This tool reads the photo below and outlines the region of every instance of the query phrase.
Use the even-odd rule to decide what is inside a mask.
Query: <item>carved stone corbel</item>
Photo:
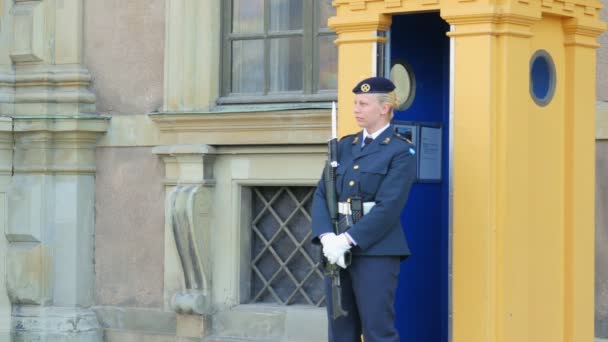
[[[166,219],[165,294],[166,304],[179,314],[205,314],[209,312],[210,292],[209,266],[210,262],[210,217],[209,213],[214,192],[213,164],[215,159],[215,149],[207,145],[173,145],[155,147],[153,152],[162,158],[166,168]]]

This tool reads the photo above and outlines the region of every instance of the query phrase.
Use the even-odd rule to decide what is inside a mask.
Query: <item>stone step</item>
[[[203,341],[208,342],[280,342],[277,340],[266,339],[254,338],[232,337],[229,336],[209,336]]]

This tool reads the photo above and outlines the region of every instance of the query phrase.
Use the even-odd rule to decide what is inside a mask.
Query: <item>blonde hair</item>
[[[391,107],[390,112],[390,119],[394,118],[393,117],[393,109],[398,107],[399,104],[397,98],[395,91],[392,91],[388,93],[376,93],[377,98],[380,105],[388,104]]]

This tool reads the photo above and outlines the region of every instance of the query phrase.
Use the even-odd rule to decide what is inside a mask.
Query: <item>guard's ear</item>
[[[385,103],[381,105],[381,114],[384,115],[388,115],[390,113],[391,109],[391,105],[387,103]]]

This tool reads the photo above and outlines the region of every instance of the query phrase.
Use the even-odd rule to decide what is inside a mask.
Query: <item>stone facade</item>
[[[606,248],[608,241],[608,216],[606,210],[608,203],[608,183],[604,175],[608,172],[608,102],[599,102],[597,116],[596,173],[596,257],[595,261],[596,277],[596,287],[595,291],[596,301],[596,320],[595,324],[597,337],[608,338],[608,249]]]

